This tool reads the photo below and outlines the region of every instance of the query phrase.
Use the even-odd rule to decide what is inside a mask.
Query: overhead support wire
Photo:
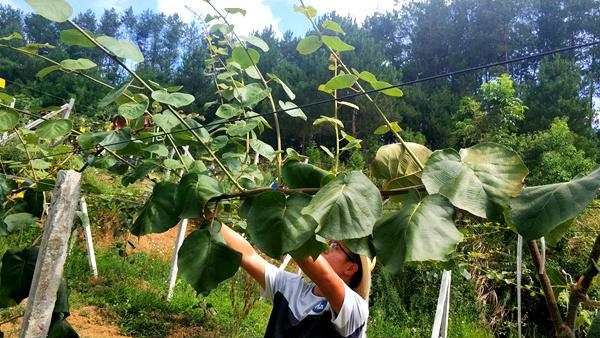
[[[225,124],[257,118],[264,118],[275,114],[282,113],[293,110],[306,108],[338,101],[344,101],[348,99],[361,96],[380,92],[394,88],[397,88],[454,76],[461,75],[484,69],[515,63],[573,50],[600,45],[600,40],[587,43],[555,49],[548,51],[510,59],[467,68],[461,70],[443,73],[400,83],[381,88],[346,95],[333,98],[316,101],[302,105],[254,116],[214,121],[204,125],[196,127],[186,128],[170,132],[156,133],[146,137],[141,137],[130,140],[116,142],[102,145],[105,147],[142,141],[148,139],[181,133],[204,128],[220,126]],[[91,150],[96,148],[96,145],[85,148],[80,148],[66,152],[61,152],[33,158],[31,159],[42,159],[69,154],[85,150]]]

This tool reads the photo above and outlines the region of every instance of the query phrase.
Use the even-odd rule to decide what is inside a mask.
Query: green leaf
[[[334,77],[328,81],[325,85],[327,88],[332,90],[350,88],[355,84],[358,78],[356,75],[350,74],[342,74]]]
[[[18,39],[23,40],[23,36],[20,33],[14,32],[9,35],[4,37],[0,37],[0,41],[9,41],[14,39]]]
[[[312,18],[316,17],[317,13],[317,11],[314,7],[310,6],[300,6],[294,5],[294,11],[297,12],[301,13],[308,17],[308,18]]]
[[[41,139],[48,140],[52,140],[59,137],[66,135],[70,133],[72,129],[72,122],[67,119],[55,119],[51,120],[45,121],[34,131]]]
[[[385,134],[391,130],[398,133],[402,131],[402,129],[398,124],[397,122],[393,122],[389,124],[393,127],[391,129],[386,125],[379,126],[374,132],[375,135],[381,135]]]
[[[348,44],[343,41],[337,36],[331,36],[323,35],[322,38],[323,43],[335,51],[340,52],[347,51],[351,51],[355,49],[354,47]]]
[[[275,158],[276,154],[276,153],[272,146],[258,139],[251,139],[250,142],[250,147],[258,154],[264,157],[270,161],[271,161]]]
[[[270,73],[267,73],[268,76],[276,82],[281,85],[283,89],[290,99],[290,100],[294,100],[296,96],[292,90],[280,79],[275,75]]]
[[[250,108],[253,108],[257,104],[266,98],[270,93],[270,88],[264,89],[260,84],[256,83],[252,83],[238,89],[237,91],[239,95],[239,99],[243,106]]]
[[[237,8],[225,8],[225,10],[227,13],[234,14],[238,13],[242,15],[243,16],[245,16],[247,12],[245,9]]]
[[[258,72],[256,67],[249,67],[245,69],[244,68],[244,72],[250,77],[254,79],[259,80],[261,79],[261,74]]]
[[[226,131],[227,135],[232,136],[241,136],[246,134],[252,131],[257,127],[258,123],[255,121],[250,120],[248,121],[236,121],[235,124],[228,126]]]
[[[310,217],[301,214],[301,210],[309,204],[311,196],[303,194],[295,194],[288,197],[282,192],[266,192],[257,196],[253,201],[247,220],[247,230],[254,242],[262,252],[273,258],[279,258],[285,253],[289,252],[298,248],[311,237],[314,236],[314,231],[318,224]]]
[[[0,308],[18,304],[24,299],[28,297],[34,272],[38,254],[38,247],[30,247],[21,249],[10,249],[6,251],[2,258],[2,265],[0,271],[0,281],[6,281],[0,284]],[[15,304],[2,304],[1,299],[10,298]]]
[[[579,214],[594,200],[600,187],[600,165],[588,175],[574,179],[568,182],[540,186],[528,187],[517,197],[510,201],[509,221],[514,225],[525,240],[533,240],[548,234]]]
[[[243,109],[239,107],[229,104],[222,104],[217,110],[215,114],[217,116],[224,119],[228,119],[239,116],[239,115],[243,113]]]
[[[128,146],[131,141],[131,130],[128,128],[123,128],[123,129],[106,133],[106,135],[99,144],[105,147],[110,150],[116,151],[121,150]]]
[[[164,166],[168,169],[173,170],[177,170],[185,167],[183,165],[181,162],[181,161],[173,159],[165,159],[163,162],[163,166]]]
[[[169,182],[162,182],[155,185],[152,195],[145,204],[132,226],[131,231],[132,234],[138,236],[154,233],[161,233],[167,231],[179,222],[179,209],[175,202],[175,196],[177,189],[177,185]]]
[[[197,174],[199,173],[191,172],[183,176],[179,184],[175,198],[176,205],[181,209],[180,218],[197,218],[202,216],[207,202],[212,198],[223,194],[223,193],[218,181],[208,176]]]
[[[158,168],[158,162],[151,160],[145,160],[132,171],[122,176],[121,183],[126,187],[145,177],[151,172],[157,168]]]
[[[330,149],[322,145],[318,146],[331,158],[334,158],[335,156],[331,151]]]
[[[50,168],[50,164],[47,162],[41,159],[35,159],[31,161],[31,163],[32,167],[37,170],[43,170],[48,169]]]
[[[15,98],[5,93],[1,92],[0,93],[0,102],[5,102],[5,103],[10,105],[11,103],[15,101]],[[34,109],[30,109],[30,111],[32,110]]]
[[[207,169],[204,163],[200,160],[194,160],[189,166],[189,168],[190,172],[194,172],[202,175],[207,173]]]
[[[224,36],[232,32],[234,27],[232,25],[222,24],[214,24],[214,25],[210,27],[209,32],[211,34],[213,34],[217,32],[217,31],[222,33],[223,37]]]
[[[247,69],[245,68],[251,67],[259,63],[260,58],[260,54],[256,50],[252,48],[247,48],[247,53],[243,47],[235,47],[232,51],[232,60],[239,64],[242,69]]]
[[[195,100],[194,96],[189,94],[176,92],[174,93],[170,93],[166,91],[162,90],[152,91],[152,98],[157,101],[166,104],[170,105],[177,108],[189,105]]]
[[[395,97],[399,97],[403,96],[403,93],[399,88],[395,87],[396,88],[391,88],[383,90],[380,92],[382,93],[389,96]],[[393,86],[389,83],[384,81],[373,81],[372,83],[371,81],[371,85],[374,89],[378,89],[387,88]]]
[[[366,81],[370,83],[376,82],[378,81],[376,77],[371,73],[367,71],[363,71],[357,74],[356,74],[360,79]]]
[[[295,258],[301,258],[312,257],[315,261],[322,252],[329,250],[329,245],[325,243],[318,240],[316,236],[312,236],[298,248],[290,252],[290,255]]]
[[[58,65],[51,65],[53,66],[49,66],[42,69],[36,73],[36,76],[40,78],[43,78],[49,74],[57,70],[59,70],[62,68]]]
[[[349,250],[360,255],[368,257],[369,259],[373,259],[376,255],[375,247],[374,246],[372,236],[368,236],[362,238],[350,239],[344,240],[344,246]]]
[[[126,81],[122,86],[116,87],[112,89],[98,102],[98,106],[99,108],[103,108],[107,106],[113,102],[119,97],[123,94],[123,93],[129,86],[133,80],[128,80],[130,81]]]
[[[118,110],[118,114],[129,120],[133,120],[138,118],[142,116],[145,112],[148,106],[148,103],[127,102],[119,106]]]
[[[288,160],[284,165],[282,171],[283,179],[287,187],[292,189],[301,188],[319,188],[326,183],[328,177],[332,176],[329,172],[310,164],[300,162],[296,160]]]
[[[261,49],[265,53],[269,51],[269,48],[266,42],[260,38],[256,36],[241,36],[240,38],[248,43],[253,45]]]
[[[142,149],[145,151],[158,155],[159,156],[166,157],[170,156],[167,148],[164,144],[152,144]]]
[[[180,123],[179,119],[171,112],[167,110],[162,113],[153,115],[152,120],[154,123],[166,131],[169,132],[175,127],[179,125]],[[176,137],[175,135],[180,135],[176,134],[172,136]]]
[[[395,274],[400,273],[404,264],[410,262],[433,261],[445,261],[450,253],[456,249],[457,244],[463,240],[463,236],[456,228],[453,221],[454,208],[442,195],[430,195],[421,200],[417,191],[412,191],[400,211],[388,215],[378,220],[373,231],[373,241],[377,254],[378,260],[390,271]]]
[[[557,245],[558,243],[564,236],[568,231],[572,225],[575,219],[571,219],[557,226],[552,230],[544,235],[546,243],[550,246],[553,247]]]
[[[327,116],[321,115],[320,117],[316,119],[313,123],[313,125],[319,125],[323,123],[328,123],[335,127],[335,125],[337,125],[341,128],[344,128],[343,122],[338,119],[332,118]]]
[[[84,36],[79,30],[75,29],[67,29],[60,32],[60,38],[62,42],[68,46],[73,46],[75,45],[85,47],[95,47],[94,43]],[[94,38],[97,38],[97,36],[87,30],[86,33]]]
[[[297,117],[305,121],[307,120],[307,118],[303,111],[299,108],[298,109],[297,105],[292,102],[284,102],[280,100],[279,103],[280,108],[285,111],[286,114],[293,117]]]
[[[516,152],[502,145],[491,143],[482,143],[466,149],[461,149],[460,154],[452,149],[438,150],[431,155],[424,169],[422,180],[429,194],[439,193],[449,199],[454,206],[467,211],[479,217],[488,218],[496,216],[498,206],[503,207],[508,206],[509,198],[519,195],[522,189],[524,179],[528,172],[527,168]]]
[[[219,283],[233,276],[237,271],[241,262],[242,255],[225,244],[216,241],[212,238],[208,229],[201,229],[193,232],[187,236],[178,252],[178,273],[199,293],[207,293],[216,288]]]
[[[388,182],[392,180],[409,178],[415,176],[416,180],[420,182],[421,171],[418,165],[409,154],[406,148],[401,144],[389,144],[379,148],[373,161],[370,166],[372,174],[375,178],[384,179]],[[426,147],[417,143],[405,142],[406,146],[412,151],[422,164],[425,164],[432,153],[432,151]]]
[[[26,0],[36,14],[40,15],[52,21],[59,22],[63,22],[69,19],[73,12],[72,8],[66,1],[62,0]]]
[[[48,333],[47,338],[79,338],[79,336],[70,324],[66,320],[58,318],[52,321],[50,325]]]
[[[311,54],[320,48],[323,44],[323,42],[318,36],[314,35],[309,35],[300,41],[297,46],[296,49],[299,53],[303,55],[307,55]]]
[[[341,26],[336,22],[330,20],[326,20],[322,23],[322,26],[324,29],[328,29],[335,32],[345,35],[346,34],[343,30]]]
[[[67,59],[60,62],[60,65],[64,68],[70,70],[84,70],[96,67],[97,66],[95,63],[88,59],[82,58],[80,58],[76,60],[71,59]]]
[[[19,114],[17,112],[10,110],[0,110],[0,132],[4,132],[6,131],[13,130],[19,122],[20,118]]]
[[[382,202],[379,190],[362,172],[354,171],[338,177],[324,186],[313,198],[309,205],[302,210],[303,214],[312,216],[319,224],[318,234],[323,237],[336,240],[365,237],[371,234],[374,225],[382,210]]]
[[[97,41],[118,57],[128,59],[136,63],[140,63],[144,61],[144,57],[139,48],[139,47],[132,42],[127,40],[119,40],[112,37],[106,36],[98,36]]]
[[[7,231],[10,233],[30,227],[36,226],[36,219],[29,213],[16,213],[8,215],[4,218],[4,222],[7,226]]]

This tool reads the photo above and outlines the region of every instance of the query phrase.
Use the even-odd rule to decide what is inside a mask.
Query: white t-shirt
[[[368,317],[368,302],[346,285],[344,300],[340,312],[336,314],[331,308],[326,298],[315,295],[313,291],[315,284],[305,282],[302,276],[281,270],[268,263],[265,268],[265,289],[261,289],[261,296],[273,301],[273,308],[266,332],[264,337],[345,337],[362,338],[366,337],[366,325]]]

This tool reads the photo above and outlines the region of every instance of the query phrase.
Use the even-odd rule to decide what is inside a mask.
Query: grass
[[[86,253],[77,251],[70,257],[65,273],[71,292],[70,299],[72,306],[77,307],[92,305],[108,309],[115,314],[116,320],[122,333],[136,337],[160,337],[182,328],[203,328],[211,332],[210,336],[222,336],[259,337],[263,335],[270,310],[270,305],[264,302],[258,302],[247,318],[238,325],[234,318],[231,304],[229,300],[230,284],[225,282],[207,296],[196,296],[195,291],[184,281],[178,280],[173,299],[169,302],[165,301],[169,263],[159,257],[138,253],[125,257],[118,256],[115,249],[97,253],[97,261],[100,278],[97,282],[90,282]]]

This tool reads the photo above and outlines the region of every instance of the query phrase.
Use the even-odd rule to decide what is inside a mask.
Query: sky
[[[247,34],[255,30],[260,30],[267,26],[271,25],[279,37],[286,31],[291,30],[296,35],[300,36],[310,29],[310,23],[301,14],[294,12],[293,6],[299,4],[299,0],[212,0],[221,9],[231,7],[240,7],[247,10],[246,16],[236,15],[230,15],[231,23],[235,25],[236,31],[242,34]],[[74,9],[74,14],[90,9],[100,16],[104,8],[113,7],[118,10],[123,10],[130,6],[138,13],[149,8],[156,12],[161,11],[167,14],[178,13],[182,20],[188,22],[194,18],[193,14],[185,8],[186,4],[202,16],[213,13],[212,9],[202,0],[131,0],[127,1],[121,0],[73,0],[68,1]],[[315,7],[319,14],[335,11],[342,15],[352,15],[360,25],[366,17],[375,13],[388,11],[399,7],[394,0],[305,0],[305,4]],[[0,0],[0,4],[9,4],[26,12],[32,12],[24,0]]]

